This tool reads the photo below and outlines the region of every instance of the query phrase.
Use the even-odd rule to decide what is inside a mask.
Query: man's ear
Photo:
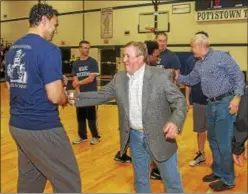
[[[140,63],[146,62],[144,56],[142,55],[141,54],[138,58]]]
[[[47,23],[48,19],[46,16],[42,16],[41,19],[40,23],[42,23],[44,25]]]

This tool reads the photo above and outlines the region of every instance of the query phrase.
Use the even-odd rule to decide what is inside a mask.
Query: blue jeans
[[[234,185],[234,181],[235,177],[234,172],[234,166],[232,156],[232,142],[234,122],[237,116],[229,114],[229,104],[233,96],[229,96],[224,98],[220,101],[213,102],[209,102],[207,106],[207,123],[208,139],[213,157],[212,170],[215,175],[219,176],[224,183],[230,185]]]
[[[150,182],[150,165],[152,157],[153,157],[149,149],[145,133],[135,130],[131,130],[130,135],[130,144],[131,156],[134,169],[134,181],[135,189],[137,193],[151,193]],[[179,171],[177,164],[177,152],[173,156],[166,161],[158,162],[154,160],[160,172],[167,193],[183,193],[182,183]]]

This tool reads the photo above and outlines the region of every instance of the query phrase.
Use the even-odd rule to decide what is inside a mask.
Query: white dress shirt
[[[136,71],[133,75],[127,73],[127,75],[129,78],[129,118],[130,126],[132,129],[141,130],[143,129],[142,116],[142,94],[143,82],[145,67],[145,63],[141,68]]]

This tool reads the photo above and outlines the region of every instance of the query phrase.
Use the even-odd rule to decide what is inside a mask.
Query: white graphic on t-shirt
[[[89,76],[90,72],[88,69],[88,66],[82,66],[84,67],[79,67],[78,71],[79,69],[79,72],[77,73],[77,77],[84,77]]]
[[[18,51],[17,49],[15,56],[13,60],[13,64],[8,64],[8,66],[7,73],[10,79],[10,82],[14,83],[27,84],[27,77],[26,66],[22,59],[25,55],[21,49],[20,48]]]

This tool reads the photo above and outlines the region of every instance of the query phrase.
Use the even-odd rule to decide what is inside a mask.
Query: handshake
[[[74,105],[75,104],[75,100],[77,100],[79,99],[75,97],[75,93],[76,95],[75,91],[71,90],[70,90],[66,92],[69,104]]]

